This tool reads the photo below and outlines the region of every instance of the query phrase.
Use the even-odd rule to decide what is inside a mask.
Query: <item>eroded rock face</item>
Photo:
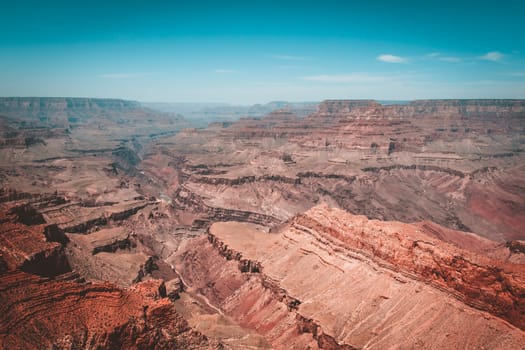
[[[160,296],[161,281],[150,281],[139,284],[128,290],[122,290],[109,283],[99,284],[89,284],[69,281],[65,274],[61,278],[52,280],[21,272],[14,271],[0,276],[1,293],[2,299],[0,326],[0,345],[4,348],[47,348],[53,347],[71,349],[153,348],[158,349],[183,348],[213,348],[204,336],[192,330],[181,316],[177,314],[169,300]]]
[[[525,266],[521,264],[504,263],[468,252],[445,244],[441,241],[430,237],[411,225],[390,222],[370,221],[364,217],[352,216],[338,210],[325,207],[315,207],[303,215],[297,216],[292,222],[292,227],[299,230],[304,229],[328,234],[328,239],[336,238],[336,244],[342,242],[345,248],[352,249],[389,264],[388,269],[402,272],[431,284],[438,288],[445,287],[450,290],[465,303],[477,308],[488,311],[512,323],[521,329],[525,329],[524,317],[525,307],[522,302],[525,291]]]
[[[122,289],[109,282],[99,283],[88,283],[76,273],[71,271],[61,243],[45,240],[46,224],[27,226],[25,216],[20,217],[20,211],[9,208],[13,203],[1,204],[0,211],[3,221],[0,225],[0,324],[0,348],[11,349],[19,348],[30,349],[52,348],[69,349],[104,349],[127,348],[131,349],[218,348],[220,344],[208,341],[206,337],[191,328],[188,324],[175,310],[171,302],[167,297],[165,285],[161,280],[151,280],[139,283],[127,289]]]
[[[334,100],[321,103],[313,114],[300,118],[285,110],[277,111],[261,119],[248,118],[202,130],[188,130],[149,147],[141,167],[143,171],[165,185],[176,208],[186,212],[190,211],[201,215],[197,224],[219,220],[238,220],[235,216],[239,211],[258,214],[243,220],[256,222],[258,216],[272,217],[256,223],[274,225],[271,218],[283,222],[323,201],[354,213],[376,219],[409,222],[429,220],[455,230],[468,231],[501,243],[523,238],[525,201],[522,136],[524,132],[525,103],[521,100],[450,100],[416,101],[401,105],[382,105],[374,101]],[[162,163],[161,170],[149,170]]]
[[[523,327],[525,201],[523,100],[465,100],[423,101],[386,106],[373,101],[325,101],[314,110],[281,105],[267,116],[213,124],[205,129],[187,129],[175,135],[185,123],[178,115],[156,113],[130,101],[77,99],[0,99],[0,300],[0,347],[11,348],[196,348],[220,346],[235,349],[279,349],[490,348],[520,348],[524,342]]]
[[[335,349],[406,347],[473,348],[519,347],[525,339],[522,307],[525,270],[521,264],[505,263],[444,242],[427,234],[417,225],[370,220],[325,206],[318,206],[293,219],[277,233],[266,233],[244,223],[216,223],[210,227],[207,244],[200,238],[179,253],[178,267],[184,280],[191,286],[201,291],[209,300],[246,327],[251,327],[262,334],[277,348],[300,348],[306,346]],[[255,271],[244,266],[256,266]]]

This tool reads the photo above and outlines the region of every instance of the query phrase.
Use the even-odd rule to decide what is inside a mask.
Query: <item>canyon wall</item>
[[[328,349],[388,348],[392,346],[432,348],[484,348],[519,347],[525,338],[522,305],[525,272],[523,265],[504,263],[470,252],[427,235],[415,225],[392,222],[369,221],[365,218],[324,206],[319,206],[294,218],[276,233],[265,233],[248,224],[228,222],[210,226],[207,244],[201,238],[189,243],[179,254],[177,267],[188,285],[204,294],[212,303],[245,326],[256,330],[267,338],[275,348],[302,348],[306,346]]]
[[[220,343],[212,341],[190,327],[184,318],[177,313],[168,297],[165,284],[162,280],[148,280],[123,289],[110,282],[89,283],[70,267],[63,245],[69,241],[65,233],[56,225],[48,225],[37,212],[26,204],[8,201],[0,205],[0,297],[0,348],[11,349],[19,348],[30,349],[52,348],[69,349],[113,349],[117,348],[144,349],[196,348],[201,349],[223,348]]]

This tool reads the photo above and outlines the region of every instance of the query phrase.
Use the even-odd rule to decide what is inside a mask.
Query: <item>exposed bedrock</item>
[[[109,282],[89,283],[71,270],[61,242],[63,235],[55,225],[26,225],[19,220],[19,211],[10,209],[11,203],[0,205],[0,213],[5,219],[0,225],[0,320],[0,349],[113,349],[117,348],[134,349],[171,349],[175,348],[200,349],[220,349],[223,345],[207,338],[190,327],[186,321],[176,312],[170,300],[163,281],[151,279],[123,289]],[[144,273],[148,273],[155,268],[155,263],[150,258],[143,267]]]
[[[315,207],[308,215],[299,215],[291,222],[294,228],[326,233],[329,238],[334,238],[346,248],[367,254],[373,259],[388,263],[388,268],[396,271],[400,271],[438,287],[446,287],[454,292],[454,296],[473,307],[488,311],[511,322],[521,329],[525,329],[525,305],[523,301],[525,294],[525,270],[524,265],[500,263],[444,244],[438,240],[432,240],[410,225],[398,223],[394,224],[368,220],[362,217],[352,217],[339,212],[334,213],[336,217],[347,217],[348,225],[342,220],[334,220]]]
[[[137,283],[142,281],[146,276],[151,274],[154,270],[158,270],[159,268],[157,264],[156,265],[156,260],[158,260],[158,258],[149,256],[146,261],[141,265],[136,278],[133,281],[133,283]]]
[[[137,200],[128,202],[116,203],[112,205],[101,205],[93,207],[83,206],[77,203],[67,203],[62,205],[45,207],[41,209],[44,219],[48,222],[57,224],[64,232],[71,233],[87,234],[94,229],[111,223],[120,222],[135,214],[140,210],[151,204],[144,200]]]
[[[423,116],[433,116],[437,115],[451,117],[458,117],[462,116],[474,118],[493,117],[496,113],[500,113],[500,117],[507,116],[518,116],[525,112],[525,103],[523,100],[495,99],[488,99],[478,100],[474,99],[456,100],[452,99],[448,100],[415,100],[407,104],[393,105],[383,105],[371,100],[327,100],[321,103],[318,108],[317,115],[338,116],[360,116],[367,115],[380,117],[389,116],[402,116],[406,117]]]
[[[233,186],[256,182],[269,181],[273,181],[277,182],[295,184],[300,183],[300,179],[289,178],[277,175],[264,175],[259,177],[253,176],[245,176],[237,178],[227,179],[229,178],[211,177],[192,177],[190,181],[196,182],[205,183],[213,185],[226,185]]]
[[[174,309],[170,301],[163,294],[163,284],[159,281],[146,281],[127,290],[120,289],[109,283],[97,284],[88,284],[58,279],[46,279],[25,273],[14,271],[0,276],[0,294],[3,302],[0,308],[0,347],[34,349],[49,348],[72,349],[107,349],[124,348],[133,349],[216,348],[203,335],[191,329],[183,318]]]
[[[42,251],[35,254],[30,257],[20,266],[20,270],[33,274],[46,277],[52,277],[66,273],[71,271],[68,260],[61,245],[55,249]]]
[[[33,224],[29,226],[21,222],[18,210],[13,210],[11,206],[3,203],[0,207],[0,216],[4,217],[4,222],[0,223],[0,253],[2,258],[9,270],[18,269],[38,275],[52,277],[70,271],[70,267],[64,252],[63,245],[55,240],[48,238],[49,233],[55,230],[44,224],[37,225]],[[57,240],[60,241],[62,236],[60,232],[56,232]],[[13,208],[19,208],[18,205]]]
[[[194,211],[198,213],[205,213],[210,221],[228,221],[233,220],[238,221],[249,222],[267,226],[272,226],[277,224],[281,221],[272,216],[254,212],[224,208],[210,206],[206,204],[202,198],[186,188],[182,187],[175,193],[173,205],[175,209]]]
[[[196,177],[194,176],[190,178],[190,182],[203,183],[213,185],[222,185],[235,186],[258,182],[275,182],[296,185],[301,185],[301,178],[315,178],[338,179],[344,180],[348,182],[354,181],[356,177],[354,176],[348,176],[340,174],[325,174],[318,172],[307,171],[309,172],[298,172],[295,178],[287,177],[279,175],[246,176],[235,178],[227,178],[203,176]],[[372,168],[364,170],[369,172]]]
[[[213,304],[219,307],[243,327],[255,330],[269,341],[274,348],[302,349],[306,348],[317,349],[317,342],[311,334],[299,331],[295,322],[296,308],[291,308],[287,303],[287,293],[272,281],[260,273],[241,272],[242,266],[239,260],[235,259],[236,254],[228,260],[229,253],[227,247],[216,249],[207,241],[205,237],[201,237],[192,242],[191,249],[187,250],[179,256],[177,266],[179,271],[184,277],[186,287],[203,295]],[[208,238],[213,241],[213,237]]]
[[[520,347],[525,339],[523,319],[524,273],[522,265],[500,262],[428,236],[416,225],[371,220],[321,206],[296,217],[277,233],[265,233],[248,224],[236,223],[217,223],[211,226],[206,244],[203,237],[189,243],[177,255],[177,269],[188,286],[206,296],[208,300],[243,325],[259,332],[276,348],[299,348],[350,349],[359,348],[382,349],[395,345],[403,347],[478,348]],[[481,239],[469,234],[472,241]]]
[[[444,168],[436,166],[428,165],[400,165],[396,164],[392,165],[383,167],[368,167],[361,169],[365,172],[371,172],[378,173],[381,171],[387,171],[400,169],[407,170],[413,170],[417,169],[417,170],[441,172],[454,176],[461,178],[465,177],[464,173],[460,171],[448,168]]]
[[[92,254],[94,255],[101,252],[108,252],[113,253],[119,250],[128,250],[136,246],[136,243],[131,240],[128,234],[125,238],[119,239],[118,237],[106,244],[98,245],[93,247]]]

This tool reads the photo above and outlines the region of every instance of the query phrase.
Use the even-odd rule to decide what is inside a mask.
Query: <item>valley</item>
[[[521,349],[525,341],[525,100],[423,100],[384,104],[371,100],[328,100],[318,103],[277,103],[242,109],[220,105],[196,110],[192,120],[170,106],[109,99],[58,98],[0,98],[0,295],[3,302],[0,323],[0,348],[61,348],[314,349],[458,348]]]

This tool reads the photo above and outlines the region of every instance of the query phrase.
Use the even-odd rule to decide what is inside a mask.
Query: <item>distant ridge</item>
[[[525,99],[424,99],[422,100],[414,100],[409,102],[410,105],[414,105],[421,106],[419,105],[438,104],[444,104],[454,106],[518,106],[525,106]]]
[[[34,111],[44,109],[50,110],[77,109],[92,109],[99,108],[103,109],[126,108],[141,108],[140,102],[127,100],[107,98],[57,97],[0,97],[0,111],[21,109]]]
[[[525,105],[525,99],[425,99],[403,100],[386,100],[364,99],[326,99],[320,103],[337,104],[358,107],[371,106],[379,104],[386,106],[389,105],[427,105],[431,104],[436,105],[465,106],[486,106],[490,105],[507,106],[516,105],[521,106]]]

